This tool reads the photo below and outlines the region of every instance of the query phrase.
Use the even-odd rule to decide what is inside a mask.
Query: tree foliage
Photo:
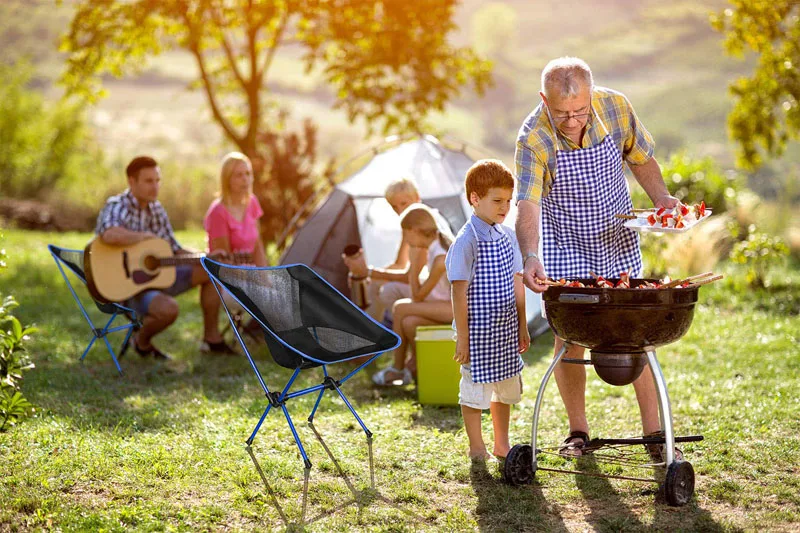
[[[424,129],[426,114],[444,109],[445,104],[469,85],[481,94],[490,81],[490,66],[470,49],[452,46],[447,39],[455,26],[452,20],[456,0],[80,0],[61,48],[68,53],[67,67],[61,79],[69,93],[93,99],[103,96],[102,75],[109,74],[119,77],[145,69],[148,58],[170,49],[183,49],[193,55],[199,74],[194,86],[204,91],[213,118],[227,137],[242,152],[263,163],[264,177],[256,188],[261,191],[285,185],[271,179],[270,166],[285,163],[286,154],[269,150],[295,142],[299,136],[290,133],[281,143],[260,141],[280,131],[280,107],[270,93],[270,68],[278,50],[285,49],[299,55],[308,72],[319,72],[335,94],[334,108],[343,109],[351,122],[362,120],[371,132],[377,129],[385,134]],[[290,203],[302,202],[300,190]]]
[[[489,81],[489,66],[469,49],[448,45],[447,36],[455,27],[452,21],[455,0],[388,0],[382,3],[359,0],[141,0],[136,1],[84,0],[78,4],[68,32],[63,41],[63,49],[68,52],[67,69],[62,79],[69,91],[94,98],[102,94],[100,74],[122,75],[143,69],[147,58],[171,48],[183,48],[194,56],[199,72],[198,84],[206,94],[213,115],[231,141],[251,156],[259,133],[267,130],[265,97],[269,91],[269,70],[277,50],[284,46],[299,49],[308,71],[319,67],[336,94],[336,107],[344,109],[352,121],[361,118],[387,132],[418,129],[429,111],[442,110],[447,101],[458,95],[462,87],[471,83],[481,92]]]
[[[61,102],[47,107],[43,95],[31,89],[33,70],[30,64],[22,61],[12,64],[0,63],[0,79],[4,80],[0,88],[0,191],[4,196],[32,198],[46,195],[57,185],[66,185],[84,180],[86,176],[103,171],[102,157],[86,125],[82,105],[74,102]]]
[[[758,53],[758,62],[752,76],[738,79],[729,87],[737,102],[729,117],[728,122],[731,136],[739,145],[738,161],[744,167],[753,169],[763,162],[764,152],[769,156],[781,156],[789,139],[797,139],[800,132],[800,27],[800,4],[795,0],[729,0],[733,7],[711,18],[712,24],[718,31],[725,32],[725,46],[730,54],[741,57],[749,50]]]

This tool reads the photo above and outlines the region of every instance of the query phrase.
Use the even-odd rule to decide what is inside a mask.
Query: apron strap
[[[560,141],[558,137],[558,131],[549,109],[548,105],[544,104],[545,111],[547,115],[552,131],[553,138],[556,155],[552,173],[552,178],[555,179],[555,173],[557,165],[557,155],[560,150]],[[593,115],[604,132],[604,139],[609,136],[609,132],[602,120],[600,118],[594,106],[594,101],[592,97],[590,100],[590,108]]]
[[[467,223],[470,227],[474,235],[477,242],[479,242],[479,239],[476,231],[473,224],[472,225],[471,221],[468,221]]]

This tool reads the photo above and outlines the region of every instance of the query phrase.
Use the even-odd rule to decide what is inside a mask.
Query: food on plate
[[[647,221],[650,226],[666,228],[672,228],[681,229],[703,218],[710,209],[706,207],[705,202],[701,200],[701,203],[688,206],[680,202],[673,209],[660,208],[647,216]]]

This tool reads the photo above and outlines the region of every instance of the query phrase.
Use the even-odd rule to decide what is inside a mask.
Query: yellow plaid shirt
[[[516,146],[515,160],[518,183],[518,191],[517,200],[529,200],[538,204],[549,192],[552,186],[556,157],[556,147],[554,142],[553,127],[545,111],[544,104],[540,103],[526,119],[519,131]],[[631,104],[623,94],[603,87],[595,87],[592,96],[592,108],[605,126],[623,157],[631,165],[640,165],[646,163],[653,155],[655,145],[652,136],[644,127],[637,117]],[[587,123],[581,147],[558,130],[559,150],[572,150],[591,147],[599,144],[605,139],[605,130],[596,122],[596,118],[593,114]]]

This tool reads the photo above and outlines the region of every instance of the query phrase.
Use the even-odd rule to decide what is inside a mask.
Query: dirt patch
[[[12,227],[21,229],[47,231],[91,231],[94,227],[97,215],[96,211],[87,207],[64,203],[55,204],[32,200],[7,198],[0,200],[0,226]]]

